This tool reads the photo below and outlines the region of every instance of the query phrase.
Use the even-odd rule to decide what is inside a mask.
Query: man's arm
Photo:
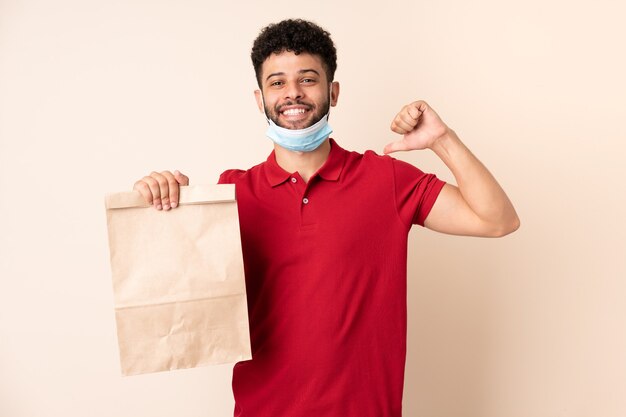
[[[484,165],[480,162],[460,140],[454,131],[447,126],[425,101],[417,101],[404,107],[396,116],[391,126],[392,131],[404,135],[402,140],[388,144],[385,148],[384,153],[409,150],[430,149],[436,153],[451,171],[457,181],[458,187],[446,183],[425,221],[425,227],[437,231],[450,234],[486,237],[500,237],[513,232],[519,227],[520,222],[513,206],[504,191]]]

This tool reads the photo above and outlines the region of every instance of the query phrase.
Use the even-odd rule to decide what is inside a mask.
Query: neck
[[[328,158],[331,146],[328,138],[316,149],[310,152],[296,152],[288,150],[276,144],[274,146],[276,160],[279,166],[286,171],[291,173],[298,172],[304,181],[308,182],[311,177],[321,168]]]

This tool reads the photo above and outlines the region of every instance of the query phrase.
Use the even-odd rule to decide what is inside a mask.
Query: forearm
[[[448,129],[446,133],[435,141],[431,148],[451,171],[457,182],[458,188],[463,199],[479,220],[493,227],[497,234],[507,234],[519,228],[519,219],[511,202],[502,188],[493,176],[487,169],[471,152],[461,141],[453,130]]]

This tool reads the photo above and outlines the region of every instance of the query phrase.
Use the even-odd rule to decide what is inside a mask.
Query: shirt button
[[[302,198],[304,199],[302,200],[304,204],[308,204],[309,203],[309,199],[305,197],[306,198]]]
[[[298,180],[294,177],[292,177],[291,180],[292,183],[296,183],[297,181]]]

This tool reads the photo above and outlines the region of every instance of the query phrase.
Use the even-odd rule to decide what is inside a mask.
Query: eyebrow
[[[299,74],[307,73],[308,72],[312,72],[319,76],[320,75],[318,71],[314,69],[303,69],[298,71]],[[266,81],[275,76],[281,76],[286,74],[283,72],[277,72],[275,73],[270,74],[266,77]]]

